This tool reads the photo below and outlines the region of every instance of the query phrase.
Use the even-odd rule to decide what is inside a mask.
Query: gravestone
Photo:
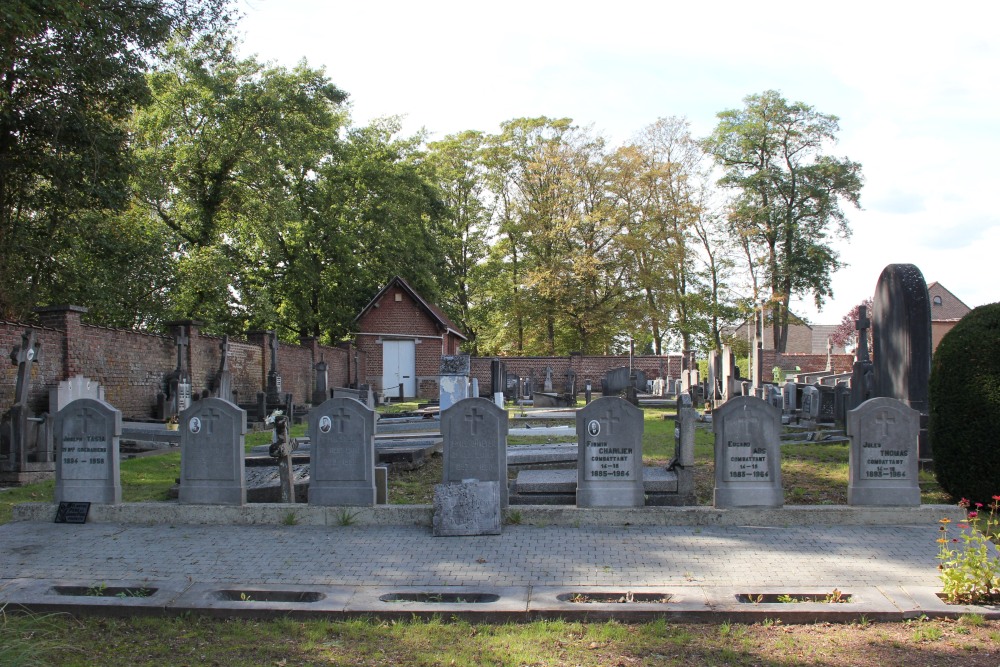
[[[314,370],[316,374],[315,379],[314,389],[312,397],[312,402],[314,406],[322,405],[330,396],[328,376],[328,365],[321,353],[320,361],[314,365]]]
[[[692,468],[695,463],[694,455],[695,437],[695,423],[697,416],[697,412],[694,408],[683,407],[678,410],[675,420],[675,448],[674,459],[677,465],[686,468]]]
[[[374,410],[352,398],[331,398],[309,411],[308,432],[310,440],[310,483],[308,493],[308,504],[324,506],[372,506],[376,503],[375,466],[375,448],[374,441],[377,416]]]
[[[802,399],[801,416],[807,419],[816,420],[819,414],[819,389],[814,386],[809,385],[802,388]]]
[[[589,378],[585,380],[584,388],[585,394],[585,404],[591,403],[592,399],[592,383]]]
[[[476,398],[480,397],[478,378],[473,377],[470,381],[470,397]]]
[[[896,398],[921,413],[920,457],[927,460],[932,456],[925,426],[926,418],[929,413],[928,390],[932,352],[930,302],[925,281],[919,269],[911,264],[890,264],[883,270],[876,287],[873,310],[874,374],[874,396]]]
[[[180,415],[179,426],[181,438],[181,469],[179,499],[180,503],[201,504],[241,505],[246,503],[246,487],[244,453],[244,443],[246,431],[246,412],[230,402],[217,398],[207,398],[196,402]]]
[[[648,392],[648,387],[647,385],[648,381],[646,373],[636,368],[631,374],[632,380],[630,384],[638,391],[644,393]]]
[[[818,411],[815,417],[817,423],[828,424],[833,424],[836,420],[836,402],[835,387],[831,386],[822,385],[817,387],[819,399],[818,402]]]
[[[434,495],[433,536],[458,536],[499,535],[501,531],[501,504],[500,493],[501,483],[496,481],[483,482],[479,481],[441,483],[435,486]]]
[[[714,505],[718,508],[743,507],[782,507],[783,501],[780,461],[780,410],[755,397],[737,397],[727,402],[713,413],[713,430],[715,434],[715,478]]]
[[[791,413],[798,409],[797,402],[797,387],[794,381],[786,381],[782,387],[783,403],[783,408],[786,413]]]
[[[772,384],[766,384],[764,387],[766,394],[766,399],[769,404],[781,410],[783,407],[784,400],[781,392],[778,387]]]
[[[81,375],[77,375],[61,382],[56,387],[49,390],[49,412],[54,415],[74,401],[83,398],[91,398],[104,402],[104,390],[96,380],[92,380]]]
[[[32,366],[40,362],[42,350],[34,329],[28,329],[22,333],[21,344],[13,347],[9,358],[17,368],[14,403],[0,421],[0,479],[21,483],[36,481],[55,470],[55,451],[45,414],[35,415],[28,403],[32,374]]]
[[[121,498],[119,440],[121,432],[121,412],[104,401],[91,398],[81,398],[72,402],[56,414],[53,429],[56,445],[56,480],[54,497],[56,502],[87,502],[103,504],[120,504]]]
[[[229,354],[230,348],[228,335],[225,335],[219,346],[220,350],[220,367],[215,382],[216,391],[215,393],[216,397],[235,403],[232,374],[229,368]]]
[[[545,371],[545,377],[543,383],[543,392],[553,392],[553,386],[552,373],[553,371],[551,366],[546,366]]]
[[[920,506],[920,491],[918,477],[918,465],[919,413],[897,399],[878,397],[867,401],[847,414],[847,432],[851,439],[849,471],[848,501],[850,505],[904,506]]]
[[[444,469],[442,482],[446,484],[473,480],[481,482],[497,482],[501,485],[500,494],[501,506],[506,508],[508,499],[507,488],[507,457],[506,446],[508,427],[508,413],[491,401],[481,398],[468,398],[457,402],[441,414],[441,432],[443,440],[443,457]]]
[[[577,411],[576,426],[578,442],[578,480],[576,492],[577,507],[640,507],[645,505],[642,458],[643,411],[626,401],[616,397],[603,397]]]
[[[737,368],[735,357],[730,347],[726,344],[723,348],[721,363],[722,363],[721,373],[722,377],[722,394],[721,398],[723,402],[727,401],[738,393],[735,389],[737,376]]]
[[[631,375],[630,370],[626,367],[621,367],[608,370],[602,383],[602,395],[609,396],[616,396],[624,391],[631,383]]]
[[[505,363],[500,358],[493,358],[491,361],[491,387],[490,392],[492,396],[498,393],[506,393],[510,386],[510,381],[506,369]]]
[[[469,377],[471,370],[471,362],[470,355],[460,354],[458,355],[442,355],[440,362],[439,383],[439,408],[442,413],[458,402],[470,397],[470,388]]]
[[[858,318],[855,323],[857,342],[857,346],[850,384],[851,389],[849,409],[855,408],[871,398],[874,390],[874,375],[873,364],[869,355],[868,340],[868,331],[871,325],[867,315],[867,307],[863,304],[858,307]]]
[[[282,380],[278,370],[278,352],[280,345],[277,335],[275,331],[268,331],[267,334],[270,351],[270,369],[267,375],[266,400],[269,405],[276,405],[281,403],[283,399],[282,392]]]

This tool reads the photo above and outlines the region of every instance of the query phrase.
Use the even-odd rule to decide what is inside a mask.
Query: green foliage
[[[929,436],[934,459],[934,470],[940,485],[954,498],[967,498],[975,502],[988,503],[992,495],[997,493],[1000,476],[1000,448],[995,446],[1000,427],[1000,302],[978,307],[965,316],[943,338],[934,353],[929,384]]]
[[[830,293],[831,274],[840,267],[838,255],[830,244],[831,236],[849,237],[849,226],[840,205],[841,199],[857,207],[862,186],[861,165],[843,158],[835,158],[822,154],[823,145],[834,141],[839,128],[836,116],[820,113],[804,103],[789,103],[775,90],[744,98],[744,108],[720,112],[718,126],[702,144],[726,173],[718,183],[736,193],[729,207],[729,220],[734,237],[742,240],[750,265],[760,262],[770,293],[769,298],[774,314],[775,349],[784,352],[788,326],[788,304],[791,296],[812,293],[818,306]]]

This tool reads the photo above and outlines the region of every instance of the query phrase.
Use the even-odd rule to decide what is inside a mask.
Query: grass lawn
[[[625,666],[636,665],[693,667],[707,665],[937,666],[994,667],[1000,659],[1000,622],[969,615],[956,620],[920,620],[897,623],[824,624],[787,626],[777,623],[669,624],[661,619],[645,623],[540,621],[523,624],[475,625],[456,620],[356,621],[220,620],[191,614],[178,618],[136,617],[125,619],[88,617],[74,618],[66,615],[30,616],[0,615],[0,665],[141,665],[278,665],[407,665],[476,666],[480,665]],[[16,656],[18,650],[34,651],[34,656]]]

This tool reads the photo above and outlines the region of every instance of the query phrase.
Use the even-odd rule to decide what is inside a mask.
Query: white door
[[[401,382],[404,386],[404,397],[416,397],[415,350],[415,340],[383,340],[383,394],[394,398],[398,396],[398,388]]]

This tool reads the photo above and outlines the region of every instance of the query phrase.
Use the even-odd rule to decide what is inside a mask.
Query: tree
[[[833,142],[839,129],[837,117],[820,113],[810,106],[799,102],[790,104],[775,90],[744,98],[744,108],[724,111],[718,114],[719,123],[703,145],[725,172],[719,184],[736,192],[729,210],[729,220],[734,233],[751,245],[761,248],[766,259],[764,273],[770,289],[770,307],[775,315],[773,322],[775,349],[782,353],[786,348],[789,319],[788,306],[791,296],[812,293],[818,307],[830,293],[830,275],[841,266],[836,251],[828,244],[832,235],[848,237],[850,233],[847,219],[841,208],[841,199],[858,207],[862,180],[860,164],[822,154],[826,143]]]
[[[46,276],[61,268],[51,261],[48,242],[57,234],[64,237],[83,232],[81,212],[85,210],[120,210],[128,204],[128,143],[124,123],[134,108],[149,100],[145,74],[148,60],[175,30],[211,32],[228,24],[226,0],[135,0],[131,2],[77,2],[69,0],[9,0],[0,8],[3,30],[0,34],[0,245],[0,314],[10,317],[23,317],[38,300]]]
[[[831,336],[832,342],[836,345],[844,347],[850,344],[857,343],[857,334],[856,323],[859,317],[859,310],[862,305],[866,307],[867,311],[867,316],[870,318],[873,312],[873,297],[867,297],[862,303],[855,306],[846,314],[843,317]],[[872,338],[872,329],[869,325],[867,331],[869,350],[874,350]]]

